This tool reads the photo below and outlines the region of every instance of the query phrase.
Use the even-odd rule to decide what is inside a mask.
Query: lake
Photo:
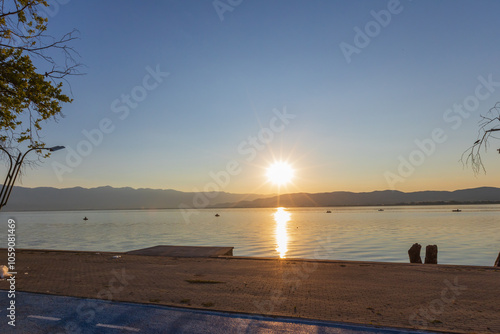
[[[379,207],[229,209],[208,209],[183,211],[174,209],[156,210],[59,211],[41,212],[0,212],[0,247],[7,247],[7,220],[12,217],[16,222],[16,240],[18,248],[122,252],[159,245],[214,246],[234,246],[234,256],[247,256],[393,262],[408,262],[408,250],[415,241],[422,245],[422,260],[425,256],[425,246],[435,244],[439,246],[438,263],[445,264],[480,265],[492,266],[500,250],[500,205],[462,205],[462,212],[453,212],[451,206],[393,206],[383,207],[384,211],[378,211]],[[84,221],[85,215],[90,220]]]

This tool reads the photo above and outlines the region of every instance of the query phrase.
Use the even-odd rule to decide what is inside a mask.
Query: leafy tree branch
[[[47,27],[48,19],[42,15],[44,7],[49,6],[45,0],[0,0],[0,145],[11,152],[16,151],[18,146],[24,142],[28,143],[28,147],[44,147],[45,143],[41,139],[40,133],[45,122],[62,117],[62,105],[73,100],[63,93],[63,83],[67,84],[67,76],[80,74],[79,69],[81,65],[76,60],[79,56],[70,44],[76,39],[76,29],[58,38],[53,37],[47,33]],[[37,66],[32,63],[35,59]]]

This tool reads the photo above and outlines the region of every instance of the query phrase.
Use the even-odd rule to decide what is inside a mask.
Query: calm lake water
[[[17,224],[17,248],[100,251],[126,251],[159,245],[224,246],[233,246],[235,256],[247,256],[402,262],[408,262],[407,251],[413,243],[418,242],[423,246],[421,258],[425,258],[425,245],[436,244],[439,250],[438,262],[445,264],[482,265],[492,266],[500,250],[500,205],[461,206],[462,212],[456,213],[448,206],[424,206],[386,207],[381,211],[374,207],[261,209],[245,209],[191,210],[184,213],[180,210],[149,210],[34,212],[4,212],[0,214],[0,247],[7,247],[7,218],[14,218]],[[85,216],[90,219],[83,222]],[[214,217],[217,212],[221,217]]]

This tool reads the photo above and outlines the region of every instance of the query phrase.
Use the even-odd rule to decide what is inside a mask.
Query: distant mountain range
[[[35,188],[15,187],[7,205],[2,211],[83,210],[146,209],[177,208],[181,207],[186,208],[249,208],[276,207],[278,203],[277,195],[239,194],[220,192],[202,193],[184,192],[173,190],[118,188],[106,186],[90,189],[78,187],[61,189],[53,188]],[[393,205],[486,203],[500,203],[500,188],[486,187],[451,191],[435,191],[403,192],[390,190],[358,193],[350,192],[304,193],[283,194],[279,196],[279,206],[287,207],[307,207]]]
[[[265,195],[253,194],[234,194],[223,192],[198,193],[190,192],[183,192],[170,189],[164,190],[154,189],[115,188],[108,186],[87,189],[80,187],[59,189],[47,187],[32,188],[14,187],[10,199],[2,211],[39,211],[70,210],[97,210],[130,209],[143,209],[203,207],[230,202],[251,201],[255,199],[265,197]]]
[[[500,203],[500,188],[486,187],[451,191],[423,191],[406,193],[399,191],[393,191],[389,190],[357,193],[349,192],[309,193],[301,193],[285,194],[278,196],[241,201],[236,203],[222,203],[213,206],[217,207],[231,207],[246,208],[275,207],[278,205],[284,207],[317,207],[340,206],[359,206],[382,205],[403,205],[446,204],[479,203]]]

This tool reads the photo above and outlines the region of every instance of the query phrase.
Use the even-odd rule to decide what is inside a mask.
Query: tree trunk
[[[420,255],[421,249],[421,245],[417,243],[414,243],[408,251],[410,262],[411,263],[422,263],[422,260]]]
[[[426,248],[425,264],[437,264],[437,260],[438,250],[437,245],[428,245]]]

